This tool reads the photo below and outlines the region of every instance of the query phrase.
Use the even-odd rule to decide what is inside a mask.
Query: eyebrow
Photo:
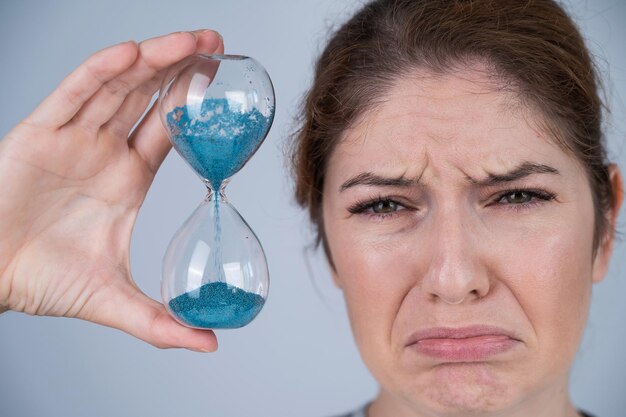
[[[468,180],[474,184],[485,187],[494,186],[505,183],[516,181],[534,174],[546,174],[560,175],[560,173],[557,169],[547,165],[530,162],[524,162],[513,169],[505,173],[500,174],[488,173],[488,176],[484,179],[480,180],[476,180],[468,176]]]
[[[485,187],[493,186],[505,183],[516,181],[533,174],[547,174],[561,175],[557,169],[547,165],[529,162],[524,162],[511,170],[501,174],[488,173],[488,175],[485,179],[477,180],[467,175],[467,179],[472,183]],[[385,177],[369,172],[363,172],[347,180],[340,186],[339,191],[342,192],[350,188],[357,186],[403,187],[415,185],[418,183],[421,177],[414,179],[410,179],[403,176],[397,177]]]
[[[370,186],[402,187],[407,187],[416,184],[419,180],[419,178],[415,179],[410,179],[403,176],[392,178],[394,177],[383,177],[370,172],[363,172],[345,181],[340,187],[339,191],[342,192],[349,188],[361,185]]]

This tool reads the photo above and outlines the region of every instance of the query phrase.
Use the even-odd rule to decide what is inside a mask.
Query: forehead
[[[329,162],[329,169],[338,164],[361,170],[382,169],[390,175],[413,176],[428,162],[439,162],[440,167],[446,166],[466,175],[480,177],[485,172],[507,168],[525,160],[544,162],[570,159],[554,140],[542,131],[539,127],[543,121],[538,113],[522,104],[514,92],[501,88],[483,67],[457,70],[448,74],[434,74],[424,71],[418,71],[398,79],[380,103],[363,114],[352,127],[345,131]]]

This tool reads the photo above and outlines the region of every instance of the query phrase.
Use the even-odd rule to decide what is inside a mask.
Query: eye
[[[530,206],[553,200],[557,197],[553,194],[548,192],[538,190],[516,189],[514,190],[509,190],[499,195],[496,200],[496,204],[502,205],[519,206],[523,207]]]
[[[376,202],[372,204],[371,208],[370,208],[373,213],[380,214],[387,214],[392,213],[398,210],[399,205],[397,202],[390,200],[382,200]]]
[[[505,202],[509,204],[522,204],[530,202],[533,198],[533,194],[529,192],[525,191],[515,191],[503,196],[500,200],[500,202]]]
[[[359,202],[348,208],[348,211],[353,214],[361,214],[382,217],[392,216],[400,211],[407,210],[406,206],[392,199],[380,197],[375,199]]]

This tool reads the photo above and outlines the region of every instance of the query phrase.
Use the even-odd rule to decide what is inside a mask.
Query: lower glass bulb
[[[164,258],[162,282],[162,298],[169,313],[180,323],[189,327],[205,329],[226,328],[238,328],[244,326],[253,320],[261,310],[267,298],[269,286],[269,277],[266,257],[259,241],[249,226],[232,205],[227,202],[223,194],[211,192],[174,235]]]

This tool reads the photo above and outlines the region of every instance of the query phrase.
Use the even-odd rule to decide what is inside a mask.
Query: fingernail
[[[195,38],[197,39],[197,34],[192,31],[175,31],[177,32],[172,32],[167,35],[165,35],[163,36],[168,36],[184,34],[190,34]]]
[[[217,346],[214,347],[216,348],[211,349],[203,347],[195,348],[187,348],[190,350],[201,353],[211,353],[216,351],[217,350]]]
[[[207,349],[203,348],[188,348],[188,350],[189,350],[200,353],[210,353],[211,351]]]
[[[199,34],[211,32],[218,36],[222,41],[223,39],[223,38],[221,34],[218,31],[210,29],[198,29],[200,30],[195,30],[194,32]]]

